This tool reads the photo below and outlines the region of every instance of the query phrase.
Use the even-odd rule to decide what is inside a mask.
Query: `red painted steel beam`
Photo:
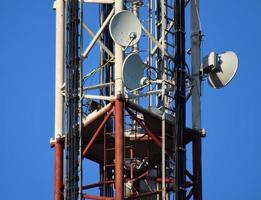
[[[117,98],[115,102],[115,190],[116,194],[115,195],[117,200],[123,200],[124,196],[124,173],[123,168],[124,162],[123,162],[124,140],[124,104],[122,99],[121,98]]]
[[[186,137],[186,144],[187,144],[193,141],[195,139],[193,138],[199,136],[202,137],[202,133],[194,129],[188,128],[185,129]]]
[[[201,158],[202,153],[201,151],[202,147],[202,143],[201,141],[202,139],[200,135],[195,135],[193,141],[192,141],[193,159],[193,168],[194,186],[194,195],[193,193],[194,200],[202,200],[202,156]]]
[[[113,103],[115,102],[112,102],[108,104],[96,113],[95,114],[94,116],[89,119],[88,117],[88,119],[84,121],[83,126],[84,127],[85,127],[92,123],[100,117],[106,113],[110,111],[113,106]]]
[[[135,182],[141,179],[144,179],[142,178],[148,175],[148,171],[147,171],[145,172],[139,176],[133,179],[130,179],[130,181]]]
[[[139,124],[152,139],[160,148],[162,148],[162,144],[161,142],[156,135],[155,135],[146,127],[147,126],[143,124],[141,120],[137,118],[136,114],[135,114],[128,108],[126,108],[127,111],[135,121],[137,121]],[[170,158],[171,156],[171,155],[167,150],[166,153]]]
[[[104,119],[100,125],[97,129],[95,133],[92,137],[91,139],[85,148],[83,152],[83,156],[86,156],[87,153],[90,148],[93,144],[93,143],[101,131],[104,127],[106,123],[109,119],[111,116],[113,112],[113,111],[112,107],[111,109]]]
[[[114,198],[102,196],[98,196],[85,194],[83,196],[84,199],[95,200],[116,200]]]
[[[55,160],[54,181],[54,187],[55,185],[54,192],[54,199],[57,200],[62,200],[63,198],[63,190],[62,192],[63,184],[63,146],[62,141],[57,141],[54,143],[55,153]]]
[[[174,183],[175,181],[175,179],[174,178],[170,178],[166,177],[165,181],[167,182],[165,183]],[[162,178],[156,178],[157,183],[158,182],[162,182]]]
[[[115,180],[109,180],[107,181],[103,182],[105,181],[103,181],[87,185],[83,186],[82,187],[83,190],[87,190],[93,188],[101,186],[104,184],[110,184],[108,185],[116,183],[115,182]],[[139,180],[144,179],[144,177],[148,175],[148,171],[146,171],[146,172],[142,174],[138,177],[137,178],[129,179],[129,181],[134,182]]]
[[[105,181],[104,183],[104,181],[96,183],[91,184],[84,186],[82,186],[82,189],[85,190],[97,187],[102,186],[104,184],[113,184],[116,182],[113,180],[108,180],[110,181]]]
[[[137,195],[128,197],[127,199],[130,200],[135,199],[139,199],[143,197],[147,197],[152,195],[159,194],[163,191],[162,190],[158,190],[160,191],[150,192],[142,193]]]

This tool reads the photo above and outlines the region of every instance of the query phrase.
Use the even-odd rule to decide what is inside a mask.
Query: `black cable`
[[[149,80],[156,81],[158,77],[159,72],[155,67],[149,66],[146,70],[146,76],[149,77]],[[154,70],[155,78],[151,76],[153,73]]]

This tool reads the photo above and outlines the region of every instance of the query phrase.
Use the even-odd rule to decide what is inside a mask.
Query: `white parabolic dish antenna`
[[[109,27],[110,34],[113,40],[118,44],[122,46],[131,46],[135,44],[139,41],[141,34],[141,25],[139,20],[134,14],[130,12],[125,10],[114,15],[110,22]]]
[[[138,88],[140,85],[140,80],[143,78],[145,65],[142,61],[140,57],[137,53],[132,53],[126,57],[123,63],[122,73],[123,79],[123,81],[126,87],[127,88],[131,90]]]
[[[218,57],[217,63],[217,67],[209,72],[208,75],[208,81],[211,87],[216,88],[216,89],[221,88],[225,86],[231,81],[235,74],[237,70],[238,66],[238,60],[237,56],[234,52],[230,51],[226,51],[226,52],[217,55]]]

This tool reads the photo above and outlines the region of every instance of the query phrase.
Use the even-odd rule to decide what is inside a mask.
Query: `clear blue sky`
[[[0,8],[1,29],[0,34],[0,58],[1,62],[0,97],[0,199],[7,200],[19,199],[28,200],[42,200],[53,199],[53,151],[49,146],[49,139],[53,136],[54,112],[54,52],[55,20],[52,8],[52,1],[38,1],[26,0],[24,1],[2,1]],[[203,126],[208,131],[203,143],[203,195],[205,200],[261,200],[261,158],[260,109],[261,96],[260,92],[261,80],[260,50],[261,44],[261,14],[260,10],[261,2],[257,0],[248,1],[240,0],[215,0],[211,1],[201,0],[202,27],[205,35],[203,49],[204,55],[213,50],[219,52],[230,50],[237,52],[240,64],[238,72],[232,83],[227,87],[221,90],[213,90],[204,82],[202,104]]]

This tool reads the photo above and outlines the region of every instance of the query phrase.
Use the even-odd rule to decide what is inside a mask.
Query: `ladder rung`
[[[174,23],[174,19],[168,18],[170,17],[164,17],[169,21],[170,21]]]
[[[174,99],[174,97],[169,95],[165,95],[168,97],[172,99]]]
[[[172,5],[164,4],[165,6],[169,8],[174,9],[174,7],[170,6]]]
[[[155,24],[157,27],[161,26],[161,21],[159,21]]]
[[[115,164],[106,164],[105,167],[115,167]]]
[[[166,137],[171,138],[173,139],[174,137],[168,134],[166,134]]]
[[[166,72],[164,73],[168,76],[172,76],[172,71],[168,71],[170,72]]]
[[[172,76],[173,70],[166,68],[165,71],[166,71],[166,75]]]
[[[167,58],[171,60],[174,60],[174,57],[172,56],[166,55]]]
[[[175,48],[175,46],[167,42],[165,42],[167,45],[172,47]]]
[[[104,150],[108,151],[112,151],[116,148],[107,148]]]
[[[174,32],[170,31],[171,29],[170,30],[166,29],[165,30],[165,31],[173,35],[174,35]]]

